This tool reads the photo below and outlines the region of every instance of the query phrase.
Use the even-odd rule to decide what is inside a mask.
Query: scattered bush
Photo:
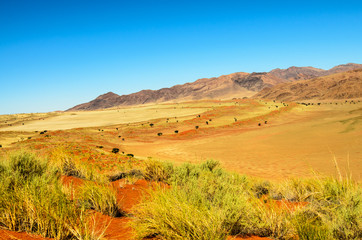
[[[119,152],[119,148],[113,148],[112,151],[112,153],[116,153],[115,154]]]
[[[113,174],[110,176],[109,177],[109,181],[111,181],[111,182],[126,178],[127,177],[131,176],[132,177],[141,178],[143,177],[143,173],[138,169],[133,169],[127,172],[120,172]]]
[[[162,133],[160,132],[156,135],[161,136],[162,136]]]

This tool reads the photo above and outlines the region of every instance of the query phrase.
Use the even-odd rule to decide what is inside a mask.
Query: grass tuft
[[[76,201],[71,200],[64,190],[60,180],[59,169],[52,167],[43,160],[30,153],[20,152],[12,155],[7,159],[1,159],[0,164],[0,227],[14,231],[22,231],[34,233],[46,237],[58,239],[95,239],[96,234],[91,236],[87,224],[88,213],[85,208],[79,207]],[[81,235],[74,235],[74,226],[83,226]]]
[[[92,182],[85,182],[79,190],[78,197],[80,202],[85,208],[94,210],[113,217],[119,217],[123,215],[123,213],[120,207],[117,202],[116,191],[108,185],[103,185]]]

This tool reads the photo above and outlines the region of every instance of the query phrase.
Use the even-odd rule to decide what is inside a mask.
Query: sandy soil
[[[125,108],[109,110],[97,111],[69,112],[62,113],[57,116],[39,120],[24,121],[24,125],[8,126],[0,128],[0,131],[32,131],[55,130],[60,130],[84,127],[106,126],[118,124],[123,124],[143,121],[147,121],[152,119],[170,117],[183,117],[198,114],[209,109],[205,107],[185,108],[181,105],[176,104],[174,105],[153,105],[142,107]]]
[[[51,239],[49,238],[44,238],[33,234],[22,232],[17,232],[5,230],[1,230],[0,228],[0,240],[42,240]]]
[[[208,159],[215,159],[220,161],[224,167],[230,170],[250,175],[271,179],[281,179],[294,176],[309,176],[313,174],[311,170],[329,174],[336,174],[335,158],[342,174],[351,173],[355,179],[361,180],[362,172],[362,126],[361,107],[334,107],[324,106],[307,111],[302,111],[298,109],[270,119],[260,127],[256,123],[253,127],[236,129],[232,132],[222,129],[212,135],[202,134],[195,138],[176,140],[161,139],[157,141],[145,143],[128,143],[124,146],[128,151],[140,156],[148,156],[163,160],[168,160],[180,162],[199,162]]]
[[[116,109],[104,111],[67,113],[35,122],[30,122],[13,128],[35,129],[40,125],[42,129],[49,128],[95,125],[116,123],[118,124],[102,128],[102,132],[97,128],[87,128],[80,130],[66,130],[67,136],[66,141],[83,141],[84,137],[91,134],[98,134],[97,139],[92,138],[95,144],[115,146],[142,159],[149,157],[176,162],[200,162],[210,158],[220,161],[225,168],[232,171],[264,178],[281,180],[287,177],[300,176],[311,176],[313,171],[336,175],[335,159],[342,174],[351,173],[355,179],[361,180],[362,172],[362,102],[355,104],[341,104],[345,101],[340,101],[336,104],[323,104],[319,106],[296,106],[287,111],[281,111],[283,104],[270,102],[246,100],[242,101],[201,101],[178,104],[164,104],[133,108]],[[19,137],[27,138],[28,134],[37,134],[33,137],[40,137],[39,133],[19,132],[0,132],[0,144],[8,146],[11,141],[19,141]],[[146,119],[154,119],[155,127],[148,126]],[[130,124],[121,124],[121,122],[135,121]],[[174,115],[187,117],[173,118]],[[162,136],[157,136],[158,132],[163,132]],[[173,133],[175,129],[179,130],[178,134]],[[263,120],[268,120],[266,125]],[[200,129],[195,129],[196,124]],[[196,117],[200,111],[200,117]]]

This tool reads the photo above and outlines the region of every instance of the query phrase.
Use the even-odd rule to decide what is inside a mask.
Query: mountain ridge
[[[317,100],[337,99],[362,98],[362,68],[344,72],[340,72],[316,78],[279,84],[269,88],[265,88],[255,95],[252,98],[269,99],[284,101]]]
[[[66,111],[94,110],[108,108],[118,106],[123,106],[172,101],[210,99],[230,98],[237,97],[250,97],[256,94],[264,88],[270,88],[278,84],[311,79],[341,72],[362,68],[362,64],[349,63],[339,65],[327,70],[311,67],[297,67],[293,66],[286,69],[281,69],[277,68],[267,72],[256,72],[250,73],[242,72],[238,72],[211,78],[200,78],[193,82],[189,82],[184,84],[175,85],[169,88],[163,88],[156,90],[142,90],[138,92],[126,95],[120,95],[110,92],[101,95],[89,102],[77,105]]]

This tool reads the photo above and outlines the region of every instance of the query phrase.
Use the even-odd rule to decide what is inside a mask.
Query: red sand
[[[84,180],[81,179],[76,177],[70,176],[62,176],[61,179],[63,185],[65,186],[69,186],[73,185],[73,187],[78,187],[82,185],[84,181]]]
[[[111,183],[111,185],[117,190],[117,199],[125,212],[131,213],[133,207],[138,204],[147,193],[147,190],[156,186],[159,184],[140,179],[133,184],[126,184],[124,179],[122,179]],[[132,229],[129,225],[129,223],[132,219],[127,217],[115,218],[96,212],[94,212],[94,218],[96,222],[96,230],[100,232],[107,226],[103,236],[107,239],[114,240],[120,239],[125,240],[129,240],[133,239],[133,233]],[[19,240],[42,240],[51,239],[25,233],[21,233],[4,230],[0,230],[0,240],[16,239]],[[82,184],[84,180],[75,177],[63,176],[61,179],[63,184],[68,186],[72,184],[74,187],[78,187]],[[272,240],[269,238],[252,236],[248,237],[230,236],[226,239],[231,240],[233,239],[238,240]],[[295,207],[303,204],[296,203],[296,204],[285,201],[277,201],[277,205],[281,207],[287,207],[291,209]],[[163,184],[162,186],[167,188],[169,186]]]
[[[46,238],[36,235],[34,235],[29,233],[21,232],[17,232],[5,230],[0,230],[0,240],[11,240],[9,239],[18,240],[44,240],[49,239],[51,238]]]
[[[251,236],[249,237],[242,237],[234,236],[230,236],[226,239],[229,240],[272,240],[272,239],[264,237]]]
[[[127,212],[131,211],[132,207],[140,202],[145,192],[149,187],[150,183],[145,180],[139,180],[132,185],[128,184],[125,184],[125,183],[124,179],[122,179],[111,183],[116,188],[117,192],[117,200],[120,204],[122,209]]]

